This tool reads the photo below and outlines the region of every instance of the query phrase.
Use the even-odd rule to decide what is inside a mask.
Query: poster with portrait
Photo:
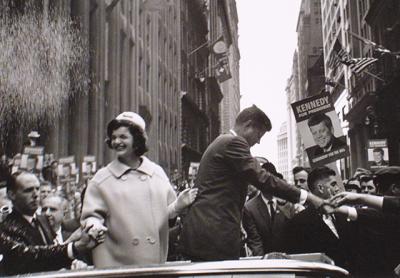
[[[193,187],[194,183],[194,179],[195,180],[198,173],[200,163],[198,162],[191,162],[190,165],[188,172],[188,174],[190,182],[190,187]]]
[[[291,104],[301,136],[304,142],[304,146],[308,156],[311,166],[314,167],[325,165],[345,157],[349,155],[349,149],[347,145],[346,138],[343,133],[338,116],[335,111],[333,103],[328,92],[325,92],[320,94]]]
[[[87,180],[92,178],[96,172],[96,168],[97,166],[96,161],[96,157],[92,155],[87,155],[89,156],[84,156],[81,169],[83,179]]]
[[[23,153],[21,157],[19,168],[25,170],[38,174],[40,173],[44,165],[44,147],[42,146],[27,146],[26,148],[25,146]]]
[[[372,139],[368,140],[368,146],[367,150],[368,154],[368,163],[370,167],[371,170],[382,168],[389,166],[389,157],[387,139]]]
[[[61,157],[58,162],[58,167],[57,171],[59,179],[59,183],[63,184],[70,183],[75,183],[77,180],[77,173],[78,171],[76,167],[75,158],[74,156],[70,156],[66,157]]]

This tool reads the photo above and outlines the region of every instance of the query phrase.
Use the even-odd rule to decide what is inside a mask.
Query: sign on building
[[[368,141],[368,150],[367,148],[368,156],[368,163],[371,169],[377,169],[389,166],[389,159],[388,148],[387,139],[372,139]]]

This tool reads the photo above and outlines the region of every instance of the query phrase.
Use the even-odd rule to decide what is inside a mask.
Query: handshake
[[[91,250],[98,245],[104,242],[106,233],[108,229],[100,223],[94,222],[92,223],[88,223],[82,228],[77,229],[66,241],[65,243],[73,243],[73,248],[75,253],[81,254]]]
[[[331,214],[337,212],[341,212],[341,207],[345,205],[349,205],[358,204],[368,205],[376,208],[375,204],[370,202],[371,197],[377,197],[373,196],[351,192],[341,192],[326,200],[321,200],[317,203],[316,207],[319,212],[323,214]]]

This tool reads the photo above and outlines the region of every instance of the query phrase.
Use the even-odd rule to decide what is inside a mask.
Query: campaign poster
[[[368,154],[368,163],[370,167],[371,170],[375,170],[381,168],[383,168],[389,166],[389,159],[388,148],[387,139],[370,139],[368,142],[368,146],[367,150]]]
[[[29,146],[25,147],[22,155],[19,167],[21,169],[36,173],[40,173],[44,165],[44,147],[42,146]]]
[[[305,149],[312,167],[316,167],[328,164],[349,155],[349,149],[347,145],[346,138],[343,133],[338,116],[337,115],[331,98],[328,92],[325,92],[320,94],[291,104],[301,136],[303,140]]]
[[[96,157],[92,155],[87,155],[89,156],[84,156],[82,164],[81,173],[82,171],[82,177],[85,179],[91,179],[94,175],[96,172],[96,166],[97,168],[96,161]]]
[[[190,182],[190,187],[193,187],[194,185],[194,181],[196,178],[199,168],[200,163],[196,162],[191,162],[190,165],[188,173]]]
[[[59,182],[63,184],[66,183],[72,183],[76,182],[77,176],[77,170],[74,156],[69,156],[67,157],[63,157],[59,159],[57,173],[58,171]]]

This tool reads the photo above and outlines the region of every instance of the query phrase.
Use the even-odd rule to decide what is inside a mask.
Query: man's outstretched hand
[[[332,197],[329,201],[334,207],[338,207],[342,205],[351,204],[358,204],[361,198],[362,194],[351,192],[342,192]]]

